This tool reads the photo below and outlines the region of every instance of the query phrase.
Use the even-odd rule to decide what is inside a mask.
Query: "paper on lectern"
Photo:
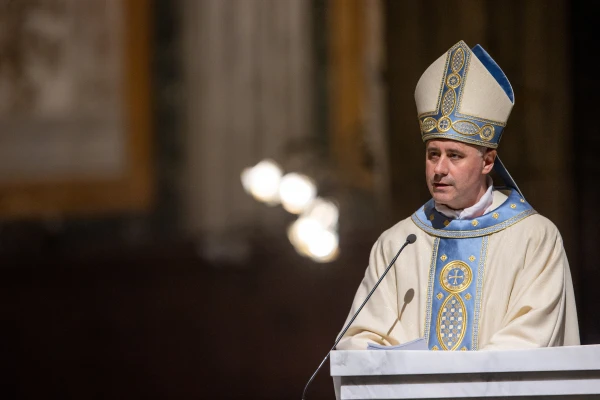
[[[387,346],[381,345],[374,343],[369,343],[367,349],[368,350],[428,350],[427,344],[424,338],[419,338],[408,342],[393,346]]]

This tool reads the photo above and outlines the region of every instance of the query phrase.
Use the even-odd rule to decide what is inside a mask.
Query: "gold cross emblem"
[[[457,279],[461,279],[465,277],[461,275],[458,275],[458,270],[456,270],[454,276],[448,276],[448,279],[454,279],[453,285],[456,285],[457,283]]]

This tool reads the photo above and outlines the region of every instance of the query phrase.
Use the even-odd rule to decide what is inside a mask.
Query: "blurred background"
[[[532,205],[560,228],[572,269],[583,344],[600,343],[600,315],[596,295],[600,275],[596,253],[600,230],[597,150],[600,144],[596,105],[600,82],[592,56],[598,38],[593,10],[566,0],[480,0],[0,0],[0,313],[2,320],[2,393],[4,398],[131,398],[299,399],[304,385],[339,333],[367,264],[370,248],[381,232],[412,213],[429,198],[424,179],[423,152],[413,95],[418,78],[430,64],[462,38],[471,47],[479,42],[502,67],[515,89],[516,103],[500,148],[501,157]],[[309,390],[309,399],[334,399],[327,363]]]

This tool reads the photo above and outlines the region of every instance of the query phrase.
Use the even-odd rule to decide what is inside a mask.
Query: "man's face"
[[[429,140],[426,145],[426,178],[429,191],[436,202],[443,204],[453,209],[462,209],[474,205],[485,192],[487,188],[485,184],[485,177],[491,170],[496,153],[494,149],[483,154],[474,146],[455,141],[442,139],[442,140]]]

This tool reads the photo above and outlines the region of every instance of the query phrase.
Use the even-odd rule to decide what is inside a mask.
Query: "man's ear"
[[[497,150],[495,149],[488,149],[483,156],[483,159],[484,165],[482,173],[485,174],[489,174],[491,171],[493,167],[497,154]]]

